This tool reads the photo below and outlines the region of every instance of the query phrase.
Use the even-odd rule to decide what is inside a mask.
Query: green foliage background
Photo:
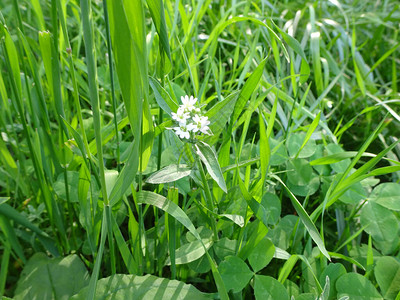
[[[0,295],[17,299],[106,299],[107,295],[120,299],[362,299],[400,299],[400,148],[399,39],[400,5],[395,1],[286,1],[86,0],[3,0],[0,9]],[[183,95],[193,95],[210,122],[211,135],[192,140],[180,140],[171,129],[174,125],[171,114],[176,111]]]

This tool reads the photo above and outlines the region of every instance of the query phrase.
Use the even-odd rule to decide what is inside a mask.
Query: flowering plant
[[[211,134],[210,129],[208,126],[210,123],[207,116],[203,116],[201,112],[200,108],[196,107],[197,98],[190,96],[186,95],[181,97],[182,105],[180,105],[176,113],[172,112],[172,117],[178,125],[172,128],[175,132],[180,138],[191,139],[195,138],[196,135],[202,134]]]

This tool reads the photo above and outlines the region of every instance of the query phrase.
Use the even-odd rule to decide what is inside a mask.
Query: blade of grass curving
[[[295,196],[288,188],[284,183],[279,176],[273,175],[272,175],[276,180],[280,182],[287,192],[290,198],[293,205],[310,235],[311,237],[317,245],[320,250],[322,254],[330,260],[330,257],[326,249],[323,241],[315,225],[312,221],[310,217],[304,209],[300,202],[299,202]]]
[[[295,157],[295,159],[297,158],[301,151],[307,143],[311,137],[313,133],[316,129],[318,127],[321,115],[321,110],[317,115],[316,117],[310,125],[303,142],[297,153]]]
[[[310,67],[303,49],[298,41],[294,38],[282,30],[272,21],[271,20],[272,23],[281,35],[282,35],[283,39],[289,46],[293,51],[301,57],[302,61],[301,60],[300,75],[300,84],[302,84],[306,82],[310,75]]]
[[[205,250],[207,257],[212,268],[213,275],[218,289],[219,295],[221,299],[228,300],[229,298],[227,294],[225,286],[219,273],[214,261],[209,254],[206,247],[203,242],[199,234],[196,230],[193,224],[183,210],[177,205],[163,196],[147,191],[142,191],[137,194],[138,196],[138,203],[148,204],[153,205],[164,211],[168,213],[172,216],[186,228],[187,228],[192,235],[199,241]]]
[[[4,235],[6,240],[11,248],[21,260],[25,265],[27,260],[26,260],[21,244],[20,244],[16,235],[13,227],[10,222],[10,220],[3,215],[0,215],[0,228]],[[8,204],[4,204],[2,205],[6,205]]]
[[[12,220],[17,223],[29,229],[33,232],[37,234],[39,239],[43,245],[49,252],[55,256],[59,256],[59,253],[55,244],[53,240],[44,232],[30,222],[26,217],[21,214],[15,209],[9,205],[5,203],[0,203],[0,214],[9,220]]]
[[[282,42],[273,29],[263,22],[253,17],[248,17],[239,16],[233,17],[227,20],[223,19],[215,27],[204,45],[198,55],[200,57],[207,51],[213,41],[218,39],[217,38],[224,30],[228,26],[235,23],[243,21],[250,21],[256,24],[266,28],[276,42],[278,42],[282,48],[285,58],[289,63],[290,59],[288,53],[285,47]]]

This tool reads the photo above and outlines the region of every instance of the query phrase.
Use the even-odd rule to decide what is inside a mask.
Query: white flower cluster
[[[202,133],[209,134],[209,129],[208,125],[210,124],[208,117],[201,115],[201,112],[199,108],[195,106],[197,99],[192,96],[187,96],[181,97],[182,105],[180,105],[176,113],[172,112],[172,117],[178,124],[178,126],[172,128],[179,137],[182,138],[188,139],[191,137],[191,133],[196,134]]]

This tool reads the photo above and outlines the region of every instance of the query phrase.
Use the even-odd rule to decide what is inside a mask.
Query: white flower
[[[175,132],[180,138],[184,138],[189,139],[190,137],[190,135],[189,130],[187,126],[181,123],[179,127],[174,127]]]
[[[192,96],[191,95],[189,99],[189,97],[187,94],[186,96],[182,97],[184,96],[181,97],[182,105],[179,107],[182,108],[184,112],[190,112],[195,111],[197,112],[198,110],[199,109],[194,106],[196,104],[197,100],[197,98],[195,98]]]
[[[207,134],[209,129],[208,124],[209,126],[210,122],[206,116],[200,116],[196,114],[193,118],[193,123],[189,124],[187,127],[188,130],[191,131],[195,133],[199,131],[205,134]]]
[[[172,118],[180,124],[184,125],[186,124],[186,120],[190,117],[189,113],[185,113],[183,108],[181,107],[179,107],[177,111],[177,113],[172,112]]]

